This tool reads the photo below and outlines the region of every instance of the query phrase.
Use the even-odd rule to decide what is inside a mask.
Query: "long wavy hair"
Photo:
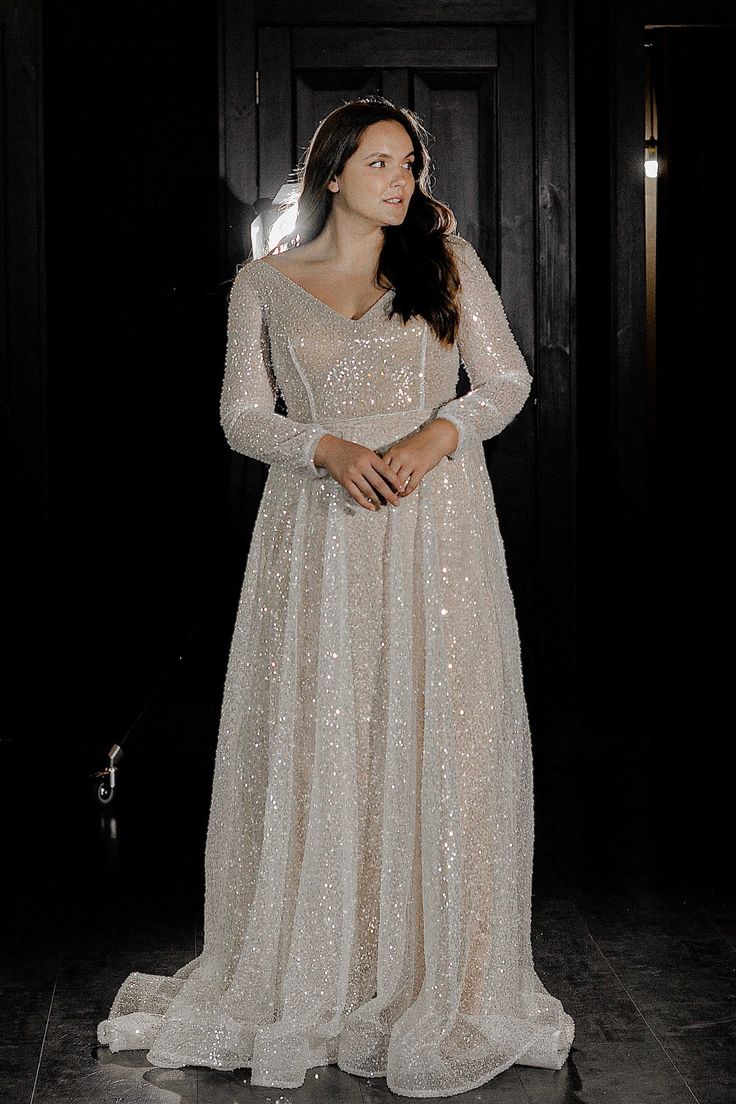
[[[268,255],[293,249],[317,237],[322,230],[331,212],[333,194],[327,187],[329,180],[341,173],[347,160],[357,150],[364,130],[374,122],[394,119],[404,127],[411,140],[415,159],[412,171],[415,179],[415,186],[402,225],[384,227],[384,240],[379,259],[377,274],[379,287],[386,287],[384,276],[395,290],[391,315],[400,315],[405,323],[413,316],[423,317],[441,342],[451,346],[456,341],[459,324],[461,279],[446,235],[456,232],[456,218],[449,207],[431,195],[431,159],[428,151],[427,132],[414,112],[397,106],[383,96],[374,95],[347,102],[335,109],[323,119],[314,134],[296,171],[296,182],[290,199],[280,208],[279,219],[287,220],[292,230],[266,251]]]

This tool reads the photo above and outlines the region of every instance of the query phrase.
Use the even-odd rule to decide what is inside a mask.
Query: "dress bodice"
[[[313,466],[313,456],[319,439],[343,422],[366,426],[366,420],[385,418],[407,426],[441,416],[456,424],[459,436],[453,459],[461,456],[465,449],[501,431],[525,403],[532,379],[511,330],[497,289],[473,247],[457,234],[447,235],[461,275],[459,336],[452,347],[440,342],[424,319],[412,316],[405,324],[400,314],[390,315],[395,291],[391,288],[358,320],[345,317],[263,259],[251,260],[241,267],[232,284],[229,304],[227,357],[221,400],[221,419],[228,441],[235,450],[270,464],[283,463],[322,478],[327,469]],[[472,386],[467,395],[455,398],[460,360],[464,363]],[[284,396],[288,416],[274,412],[277,390]]]
[[[399,315],[389,317],[395,292],[389,289],[360,319],[349,319],[321,301],[263,259],[246,266],[264,307],[264,322],[268,332],[272,369],[290,414],[300,420],[382,414],[431,407],[455,397],[459,363],[459,348],[441,344],[424,319],[413,317],[405,324]]]

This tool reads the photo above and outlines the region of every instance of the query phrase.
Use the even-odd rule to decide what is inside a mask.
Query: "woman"
[[[301,174],[296,231],[267,255],[244,264],[231,287],[221,418],[233,449],[271,464],[250,547],[227,672],[207,840],[204,944],[201,954],[170,977],[133,973],[125,980],[97,1036],[113,1050],[142,1047],[153,1065],[252,1069],[251,1084],[297,1088],[310,1067],[333,1063],[359,1076],[385,1076],[390,1090],[405,1096],[447,1096],[479,1086],[515,1062],[559,1069],[569,1053],[575,1024],[534,973],[530,939],[533,820],[531,751],[516,620],[482,441],[500,432],[522,408],[532,382],[491,278],[445,206],[430,196],[426,133],[414,115],[377,96],[344,104],[325,119],[312,138]],[[468,395],[455,398],[460,356],[472,382]],[[285,398],[288,416],[273,410],[277,388]]]

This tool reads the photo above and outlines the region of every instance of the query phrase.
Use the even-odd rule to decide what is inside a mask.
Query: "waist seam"
[[[436,412],[444,403],[436,406],[378,413],[374,414],[335,416],[328,415],[318,416],[313,419],[314,424],[322,424],[326,422],[345,422],[354,423],[358,422],[411,416],[415,417]]]

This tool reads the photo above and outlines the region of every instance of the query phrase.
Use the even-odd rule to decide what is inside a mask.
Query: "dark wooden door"
[[[357,7],[353,20],[343,10],[336,26],[332,8],[283,3],[228,7],[225,23],[225,173],[239,194],[230,197],[226,264],[230,273],[249,250],[249,227],[255,202],[274,197],[289,179],[320,120],[343,101],[376,92],[417,113],[432,137],[433,193],[455,211],[459,233],[474,244],[500,291],[513,330],[535,380],[531,398],[512,425],[485,445],[517,607],[530,706],[540,699],[540,652],[555,655],[571,626],[563,627],[556,598],[553,627],[544,608],[544,572],[540,572],[540,556],[545,556],[550,534],[539,532],[550,514],[539,510],[539,342],[546,291],[540,296],[537,244],[540,213],[536,118],[539,71],[535,51],[535,15],[529,4],[484,5],[483,10],[458,4],[438,5],[398,12],[394,5],[371,5],[367,14]],[[554,582],[568,594],[570,562],[554,573]],[[568,300],[569,271],[564,270],[564,291],[555,295],[563,310]],[[457,393],[470,386],[463,373]],[[560,120],[566,146],[567,117]],[[571,427],[565,423],[562,432],[567,440]],[[560,675],[549,671],[544,681]]]

